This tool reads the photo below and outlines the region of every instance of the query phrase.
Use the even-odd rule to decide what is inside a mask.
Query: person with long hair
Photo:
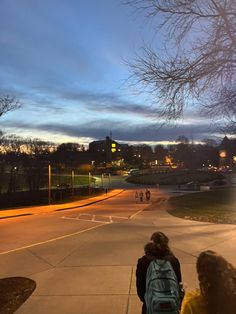
[[[147,311],[144,297],[146,290],[146,276],[148,267],[152,260],[157,259],[161,259],[169,261],[176,275],[179,284],[182,280],[181,275],[180,264],[178,259],[174,255],[169,247],[169,239],[164,233],[160,232],[154,232],[151,237],[151,242],[149,242],[145,245],[144,250],[145,255],[138,260],[136,271],[136,284],[137,292],[138,296],[143,303],[142,310],[142,314],[146,314]]]
[[[199,288],[192,292],[187,293],[183,301],[181,309],[181,314],[236,314],[236,270],[225,258],[213,251],[209,250],[201,253],[197,260],[197,269],[199,284]]]

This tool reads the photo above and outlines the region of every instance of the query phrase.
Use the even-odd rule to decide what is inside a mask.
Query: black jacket
[[[144,256],[138,259],[136,271],[136,283],[137,293],[141,301],[144,303],[144,294],[145,296],[146,288],[146,276],[147,270],[149,265],[152,260],[158,258],[153,256],[148,255],[144,255]],[[180,266],[179,260],[172,254],[168,254],[170,255],[163,256],[162,259],[170,262],[176,275],[179,284],[182,280]],[[143,311],[142,313],[146,313],[145,308],[145,304],[144,304]]]

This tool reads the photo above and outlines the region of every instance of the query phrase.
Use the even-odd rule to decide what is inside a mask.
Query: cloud
[[[132,40],[139,37],[144,28],[143,23],[133,23],[128,15],[124,16],[124,6],[114,6],[114,1],[107,0],[93,1],[93,6],[87,1],[72,0],[68,2],[53,0],[32,1],[28,0],[2,0],[0,4],[2,15],[0,22],[0,84],[2,91],[12,94],[21,100],[24,105],[21,109],[8,114],[1,119],[1,126],[15,133],[23,134],[25,130],[32,131],[37,138],[44,132],[52,135],[56,133],[60,137],[68,136],[80,138],[85,137],[96,139],[102,139],[112,131],[115,139],[122,141],[151,141],[176,139],[180,134],[198,139],[209,135],[208,125],[204,119],[192,113],[175,128],[168,125],[160,129],[160,117],[158,113],[158,105],[151,103],[148,95],[143,96],[139,95],[133,96],[129,95],[120,89],[121,82],[129,75],[119,56],[122,52],[129,58],[129,47],[133,46]],[[145,38],[149,35],[149,31],[145,30]]]
[[[129,100],[125,100],[119,95],[115,93],[98,93],[82,91],[77,91],[66,90],[60,91],[57,95],[58,99],[63,99],[63,100],[76,102],[84,105],[89,111],[96,112],[103,112],[115,114],[117,113],[126,115],[127,114],[137,115],[150,118],[158,119],[158,109],[148,105],[139,104]]]
[[[175,127],[169,125],[160,128],[160,125],[153,123],[147,125],[139,124],[132,124],[127,121],[114,123],[114,121],[100,120],[102,121],[91,121],[88,123],[78,125],[74,125],[58,123],[45,123],[37,124],[33,123],[15,122],[14,125],[4,120],[3,127],[12,128],[15,132],[20,133],[21,130],[31,130],[40,135],[40,131],[48,132],[52,134],[60,134],[63,136],[77,137],[78,139],[82,137],[92,138],[95,140],[104,138],[112,132],[114,140],[126,142],[133,141],[137,142],[148,141],[156,142],[161,141],[168,141],[175,140],[180,135],[184,135],[194,140],[200,140],[214,134],[214,132],[210,133],[208,125],[204,124],[197,124]]]

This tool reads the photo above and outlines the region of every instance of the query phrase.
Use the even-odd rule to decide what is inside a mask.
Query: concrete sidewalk
[[[123,192],[123,189],[115,189],[101,195],[96,196],[76,201],[60,204],[56,204],[37,206],[8,209],[0,210],[0,219],[11,218],[21,216],[36,215],[59,211],[76,208],[83,207],[114,197],[118,195]]]

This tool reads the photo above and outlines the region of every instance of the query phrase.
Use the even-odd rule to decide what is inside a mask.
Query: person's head
[[[154,242],[148,242],[144,247],[145,256],[146,255],[153,256],[157,256],[157,247]]]
[[[151,236],[150,240],[157,244],[164,246],[168,246],[169,240],[167,236],[162,232],[154,232]]]
[[[154,232],[151,236],[150,240],[155,244],[158,249],[166,253],[166,254],[171,252],[168,244],[169,242],[169,240],[167,236],[162,232]]]
[[[236,271],[234,267],[225,259],[217,253],[213,251],[208,250],[201,253],[197,260],[197,270],[199,282],[201,293],[205,299],[207,305],[207,309],[209,314],[222,314],[228,314],[235,313],[236,305]]]

